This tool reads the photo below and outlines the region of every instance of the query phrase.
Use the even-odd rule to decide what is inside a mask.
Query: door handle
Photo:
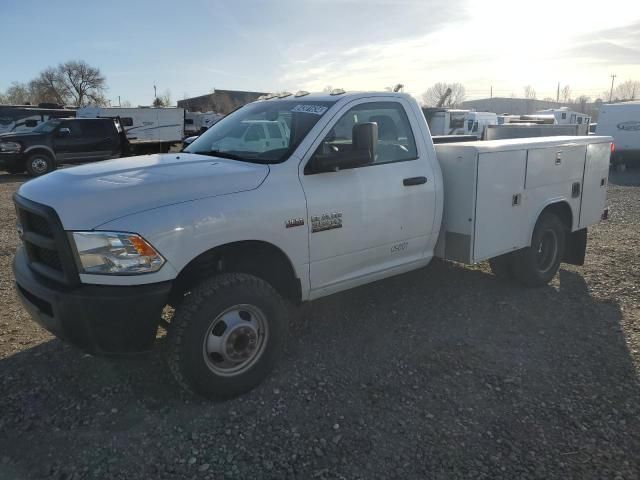
[[[425,184],[427,181],[427,177],[423,176],[420,176],[416,177],[412,177],[403,179],[403,185],[406,186],[411,186]]]

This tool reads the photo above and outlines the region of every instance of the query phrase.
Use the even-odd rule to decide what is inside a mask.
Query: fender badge
[[[286,220],[285,224],[286,228],[290,228],[299,226],[303,226],[305,222],[303,218],[299,217],[300,218],[294,218]]]

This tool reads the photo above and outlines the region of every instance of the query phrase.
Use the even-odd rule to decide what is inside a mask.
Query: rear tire
[[[27,159],[26,164],[26,168],[27,172],[30,176],[35,177],[43,175],[52,171],[56,168],[55,164],[52,158],[47,154],[39,152],[35,152],[30,155]]]
[[[512,262],[513,255],[510,253],[489,259],[489,263],[492,273],[499,279],[505,281],[513,280],[514,276]]]
[[[512,263],[514,276],[520,283],[530,287],[540,287],[548,284],[558,271],[564,253],[566,238],[566,227],[557,216],[551,213],[542,213],[538,219],[532,237],[531,246],[515,252]]]
[[[288,324],[287,309],[281,297],[269,284],[254,276],[246,274],[232,273],[218,275],[203,282],[190,292],[177,307],[169,329],[167,359],[172,375],[182,387],[208,398],[231,398],[253,389],[265,379],[282,353],[286,341]]]

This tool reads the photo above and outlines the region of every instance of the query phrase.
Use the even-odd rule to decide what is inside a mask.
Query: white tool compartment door
[[[610,149],[610,143],[599,143],[597,144],[591,144],[587,146],[586,162],[585,166],[580,217],[579,228],[583,228],[597,223],[601,220],[601,216],[605,207],[606,201],[606,192],[608,180]]]
[[[523,194],[526,168],[526,150],[480,153],[478,161],[477,190],[474,247],[474,262],[478,262],[522,247],[527,244],[526,237],[528,224],[523,203],[525,199]]]

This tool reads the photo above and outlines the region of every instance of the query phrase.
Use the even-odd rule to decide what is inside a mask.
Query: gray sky
[[[640,1],[542,0],[531,1],[511,0],[337,1],[231,1],[111,0],[107,2],[66,1],[62,3],[31,0],[2,0],[3,27],[0,31],[1,44],[15,47],[3,49],[3,66],[0,70],[0,89],[5,90],[12,81],[27,81],[47,66],[71,59],[82,59],[102,69],[109,84],[108,98],[114,101],[118,96],[135,104],[150,104],[155,82],[160,92],[170,90],[174,99],[206,93],[215,88],[267,91],[284,90],[319,90],[329,85],[350,90],[379,89],[399,83],[406,84],[406,91],[418,96],[436,81],[464,83],[468,98],[486,98],[492,85],[494,96],[522,96],[524,85],[532,85],[539,98],[555,96],[557,82],[570,85],[574,96],[585,94],[594,98],[610,88],[610,74],[617,74],[616,81],[640,80]],[[29,25],[29,41],[25,41],[25,25]]]

